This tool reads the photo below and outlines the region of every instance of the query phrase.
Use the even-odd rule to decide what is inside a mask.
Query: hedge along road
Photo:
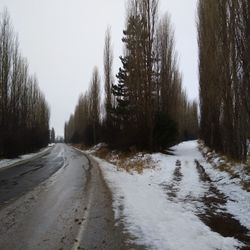
[[[128,235],[122,234],[122,224],[115,225],[114,215],[112,209],[112,196],[103,179],[99,168],[94,161],[90,160],[80,152],[64,144],[57,144],[48,154],[24,164],[7,169],[0,172],[0,219],[1,223],[0,232],[0,249],[96,249],[135,249],[142,249],[144,247],[128,245]]]

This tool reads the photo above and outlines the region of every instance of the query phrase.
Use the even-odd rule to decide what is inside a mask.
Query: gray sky
[[[126,4],[126,0],[0,0],[0,11],[7,7],[15,30],[19,36],[20,46],[23,56],[27,57],[30,68],[30,73],[35,73],[38,78],[40,88],[45,94],[51,109],[51,124],[55,129],[57,135],[63,135],[63,129],[64,123],[73,111],[78,99],[79,95],[87,89],[91,76],[93,67],[97,65],[103,77],[103,52],[105,31],[109,24],[112,29],[112,37],[114,49],[114,72],[116,74],[120,65],[119,57],[122,53],[122,44],[121,40],[124,27]],[[179,55],[179,61],[180,69],[183,74],[183,83],[190,99],[198,98],[197,52],[196,27],[196,6],[197,0],[160,0],[160,6],[159,11],[162,15],[167,11],[170,13],[172,22],[175,29],[176,48]]]

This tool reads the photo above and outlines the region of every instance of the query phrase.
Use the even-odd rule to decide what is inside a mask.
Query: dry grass
[[[99,150],[95,151],[95,155],[100,158],[103,159],[105,159],[105,161],[108,157],[109,153],[109,149],[105,147],[100,148]]]
[[[145,153],[139,152],[134,148],[131,148],[131,150],[127,152],[115,151],[110,150],[105,144],[97,149],[93,150],[88,148],[92,153],[94,155],[111,163],[112,164],[116,165],[118,169],[122,169],[128,172],[137,171],[135,172],[142,173],[144,169],[151,168],[155,168],[154,163],[150,156]]]
[[[221,171],[223,171],[229,173],[232,178],[237,177],[239,177],[235,172],[232,165],[231,165],[225,163],[217,165],[218,169]]]
[[[249,174],[250,174],[250,155],[247,160],[246,169]]]
[[[79,149],[80,150],[87,150],[90,149],[86,146],[82,144],[72,144],[72,146]]]
[[[245,164],[242,164],[231,159],[221,154],[217,153],[206,147],[202,141],[199,141],[199,149],[202,154],[207,161],[212,164],[212,166],[220,170],[220,171],[228,173],[231,177],[232,179],[235,178],[240,178],[241,180],[241,185],[244,190],[249,191],[250,191],[250,181],[248,180],[243,180],[239,174],[239,169],[237,169],[237,166],[241,165],[242,166],[242,170],[244,174],[249,176],[250,174],[250,157]],[[216,157],[217,158],[221,159],[219,163],[215,163],[215,161]],[[205,147],[206,149],[204,154],[204,151]]]
[[[240,183],[244,186],[243,187],[246,191],[250,192],[250,181],[245,181],[242,183]]]
[[[118,167],[119,168],[126,170],[128,172],[135,171],[139,173],[142,173],[144,169],[153,168],[154,168],[154,164],[152,160],[148,154],[145,158],[145,156],[144,154],[140,154],[140,156],[138,156],[139,154],[132,153],[128,154],[129,153],[123,154],[125,153],[120,153],[117,161],[116,164]]]

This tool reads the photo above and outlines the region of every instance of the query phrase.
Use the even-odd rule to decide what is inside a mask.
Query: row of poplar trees
[[[28,68],[28,64],[25,58],[21,55],[17,35],[14,33],[7,10],[4,10],[0,16],[0,157],[14,157],[19,154],[33,151],[47,145],[49,138],[49,108],[44,96],[39,89],[36,77],[29,74]]]
[[[128,4],[125,29],[123,33],[124,55],[120,57],[122,67],[116,75],[116,82],[113,73],[113,55],[110,28],[106,32],[104,52],[104,86],[105,94],[104,103],[100,105],[100,77],[97,69],[94,69],[90,87],[86,94],[81,96],[74,113],[65,125],[65,138],[67,142],[94,144],[100,141],[105,141],[112,147],[126,149],[133,147],[152,151],[161,150],[183,139],[192,139],[196,137],[198,130],[197,103],[188,101],[186,94],[182,86],[182,78],[178,68],[177,58],[174,41],[174,33],[168,14],[161,18],[158,15],[158,0],[129,0]]]
[[[201,124],[201,135],[207,145],[237,160],[245,160],[247,156],[247,138],[249,138],[250,124],[250,1],[246,0],[210,0],[208,1],[200,0],[198,6],[198,36],[199,52],[200,98]]]

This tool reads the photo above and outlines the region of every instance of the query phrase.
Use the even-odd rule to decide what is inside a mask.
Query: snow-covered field
[[[156,168],[152,169],[146,169],[140,174],[134,171],[130,172],[123,170],[118,171],[116,166],[94,156],[100,165],[104,176],[113,194],[113,208],[115,212],[116,220],[123,222],[125,228],[129,234],[133,236],[136,243],[145,245],[150,249],[165,249],[174,250],[183,249],[187,250],[234,249],[238,249],[242,244],[239,240],[233,237],[224,237],[220,234],[214,231],[201,218],[208,212],[229,214],[247,229],[250,230],[250,193],[242,189],[235,179],[231,180],[229,175],[216,169],[206,162],[199,150],[197,141],[184,142],[172,148],[175,155],[152,154],[151,157]],[[217,202],[212,209],[205,201],[213,196],[217,199],[217,193],[221,193],[224,198],[224,202]],[[206,173],[211,181],[206,181],[202,179],[202,174],[198,170],[195,163],[195,159],[199,161],[204,168]],[[214,193],[210,190],[217,190]]]
[[[53,146],[55,144],[49,144],[48,147],[42,149],[35,153],[28,154],[22,155],[17,158],[11,159],[0,159],[0,170],[6,168],[16,165],[20,164],[21,163],[35,158],[40,156],[41,155],[45,154],[49,149],[49,148]]]

